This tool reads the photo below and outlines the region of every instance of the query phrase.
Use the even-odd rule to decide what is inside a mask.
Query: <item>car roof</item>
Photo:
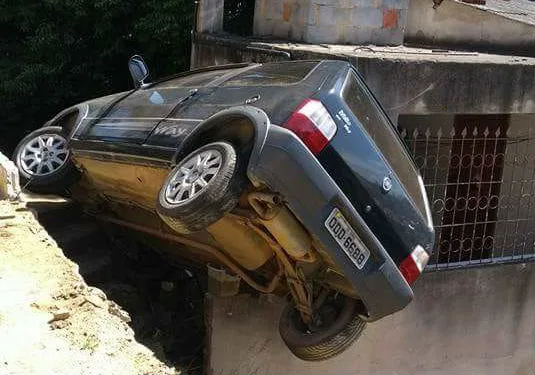
[[[204,72],[216,71],[220,70],[231,69],[238,69],[256,65],[258,65],[254,63],[240,63],[236,64],[225,64],[198,68],[164,77],[154,81],[148,84],[148,88],[149,87],[155,86],[161,83],[181,78],[185,77]]]
[[[341,63],[347,65],[348,63],[343,61],[315,60],[294,60],[290,61],[284,61],[261,63],[250,63],[228,64],[213,66],[199,68],[165,77],[149,84],[147,87],[186,86],[197,87],[227,85],[239,86],[272,84],[290,84],[299,82],[303,79],[321,63],[329,62],[338,65]]]

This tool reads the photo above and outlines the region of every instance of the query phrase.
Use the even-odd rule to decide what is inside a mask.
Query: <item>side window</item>
[[[139,90],[132,94],[127,99],[116,104],[109,112],[106,116],[113,118],[154,117],[164,117],[169,113],[179,100],[187,94],[187,90],[183,89],[162,89],[156,88],[153,90]]]

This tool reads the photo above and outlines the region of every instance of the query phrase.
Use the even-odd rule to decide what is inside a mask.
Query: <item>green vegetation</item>
[[[189,69],[190,41],[194,7],[194,0],[19,0],[15,1],[3,1],[0,7],[0,133],[0,150],[9,153],[24,134],[40,126],[58,112],[68,106],[87,99],[132,88],[132,84],[127,67],[127,58],[136,53],[142,54],[151,70],[152,76],[156,77]]]
[[[92,352],[93,353],[96,349],[99,346],[100,342],[97,336],[93,334],[88,334],[90,335],[87,335],[82,345],[81,349],[84,350],[88,350]]]
[[[254,14],[255,0],[225,0],[224,5],[224,31],[234,34],[245,36],[251,35],[253,32],[253,24]]]

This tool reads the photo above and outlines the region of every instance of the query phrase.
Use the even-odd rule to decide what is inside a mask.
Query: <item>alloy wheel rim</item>
[[[19,155],[19,165],[24,172],[31,176],[45,176],[53,173],[62,167],[68,159],[69,151],[67,148],[67,142],[65,138],[57,134],[42,134],[28,141],[23,147]]]
[[[182,163],[172,176],[165,192],[165,199],[170,204],[182,204],[191,200],[205,190],[214,179],[214,177],[218,174],[222,164],[222,154],[216,150],[206,150],[200,153],[193,155]]]

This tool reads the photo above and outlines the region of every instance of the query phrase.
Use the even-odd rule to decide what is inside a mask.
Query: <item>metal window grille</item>
[[[535,135],[530,126],[510,126],[509,116],[467,116],[455,116],[453,127],[447,128],[428,126],[406,126],[399,129],[423,177],[432,209],[437,238],[434,252],[428,266],[429,269],[453,268],[480,265],[535,260]]]

